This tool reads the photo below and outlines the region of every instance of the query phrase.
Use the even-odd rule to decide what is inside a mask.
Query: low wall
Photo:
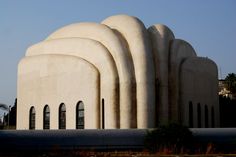
[[[148,130],[144,129],[128,129],[130,130],[122,129],[117,130],[112,130],[37,130],[33,131],[29,130],[16,130],[0,131],[0,153],[4,152],[21,151],[47,151],[51,150],[55,148],[65,150],[71,149],[72,150],[84,149],[99,150],[142,150],[144,147],[144,140]],[[200,143],[214,143],[219,144],[225,147],[232,147],[236,148],[236,128],[215,128],[199,129],[195,128],[191,130],[195,139]]]

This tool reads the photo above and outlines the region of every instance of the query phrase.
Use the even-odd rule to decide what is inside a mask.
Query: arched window
[[[208,117],[208,107],[209,106],[205,105],[205,128],[208,128],[209,127],[208,120],[209,120]]]
[[[189,103],[189,127],[192,128],[193,126],[193,105],[191,100]]]
[[[212,105],[211,110],[211,118],[212,128],[216,127],[215,126],[215,118],[214,111],[214,107]]]
[[[50,110],[48,105],[47,104],[44,108],[43,119],[43,129],[50,129]]]
[[[200,103],[198,103],[197,108],[197,114],[198,124],[198,128],[201,128],[201,108]]]
[[[77,103],[76,112],[76,129],[84,129],[84,105],[82,101],[81,101]]]
[[[36,112],[35,114],[35,108],[32,106],[30,109],[29,123],[29,129],[34,130],[35,128],[35,116]]]
[[[59,129],[66,129],[66,108],[64,103],[62,103],[61,105],[60,103],[59,112]]]

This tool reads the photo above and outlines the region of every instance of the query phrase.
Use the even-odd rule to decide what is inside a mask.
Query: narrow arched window
[[[66,129],[66,107],[64,103],[62,103],[61,105],[60,103],[59,110],[59,129]]]
[[[102,129],[105,129],[105,101],[106,100],[102,99]]]
[[[197,108],[197,114],[198,124],[198,128],[201,128],[201,108],[200,103],[198,103]]]
[[[44,108],[43,119],[43,129],[50,129],[50,110],[48,105],[47,104]]]
[[[82,101],[81,101],[77,103],[76,110],[76,129],[84,129],[84,105]]]
[[[211,118],[212,128],[215,127],[215,118],[214,111],[214,107],[212,105],[211,110]]]
[[[35,128],[35,118],[36,112],[35,114],[35,109],[36,108],[32,107],[30,109],[29,124],[29,129],[34,130]]]
[[[193,105],[191,100],[189,103],[189,127],[192,128],[193,126]]]
[[[208,107],[209,106],[205,105],[205,128],[208,128],[209,126],[208,119],[209,121],[208,116]]]

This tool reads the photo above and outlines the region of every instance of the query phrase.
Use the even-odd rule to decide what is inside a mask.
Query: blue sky
[[[159,23],[167,25],[174,33],[176,38],[184,39],[190,43],[195,49],[199,56],[208,57],[215,61],[221,71],[218,75],[224,77],[229,73],[236,72],[236,0],[201,0],[197,1],[191,0],[137,0],[42,0],[38,1],[34,0],[0,0],[0,89],[0,103],[4,103],[12,105],[16,96],[17,64],[24,55],[27,48],[31,45],[39,42],[45,39],[50,33],[63,26],[77,22],[100,22],[107,17],[116,14],[126,14],[138,17],[139,19],[143,21],[147,28],[152,25]]]

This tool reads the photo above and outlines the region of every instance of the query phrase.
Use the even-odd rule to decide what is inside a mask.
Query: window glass
[[[78,103],[76,109],[76,129],[84,129],[84,105],[82,101],[81,101],[79,102]]]
[[[59,129],[66,129],[66,108],[64,103],[62,103],[59,108]]]
[[[30,108],[30,112],[29,125],[29,129],[34,130],[35,128],[35,117],[36,113],[35,112],[35,108],[33,107]]]
[[[43,119],[44,117],[43,129],[50,129],[50,110],[48,105],[47,104],[44,108],[44,116]]]

